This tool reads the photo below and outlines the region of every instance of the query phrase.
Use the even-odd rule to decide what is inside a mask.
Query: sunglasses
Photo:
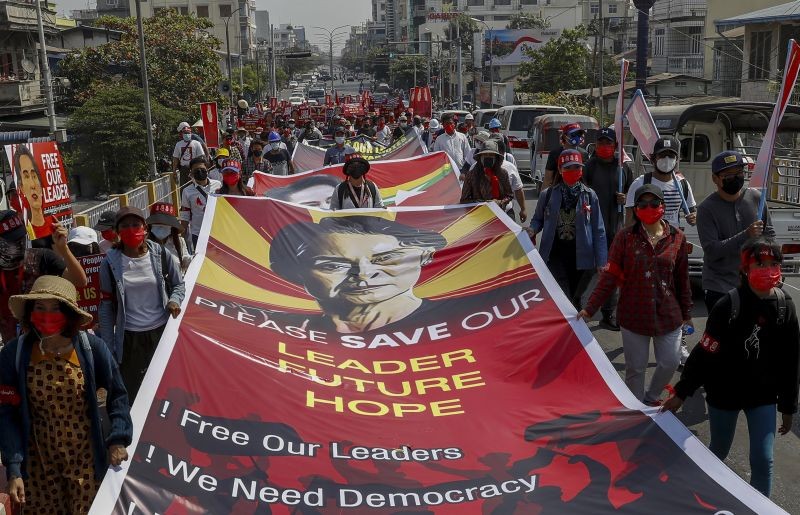
[[[191,171],[194,173],[201,172],[201,173],[209,171],[205,168],[197,168]]]
[[[656,208],[660,207],[662,203],[662,201],[658,199],[655,199],[651,200],[641,200],[636,203],[637,208],[648,208],[646,207]]]

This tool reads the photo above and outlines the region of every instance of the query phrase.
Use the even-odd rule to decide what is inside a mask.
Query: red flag
[[[273,111],[277,109],[278,107],[278,98],[276,97],[271,97],[269,103],[270,107]]]
[[[338,91],[336,92],[335,93],[335,104],[338,105],[340,104],[340,100],[338,95]]]
[[[217,110],[217,104],[214,102],[200,103],[201,116],[203,123],[203,127],[204,139],[208,147],[215,148],[219,148],[219,136]]]

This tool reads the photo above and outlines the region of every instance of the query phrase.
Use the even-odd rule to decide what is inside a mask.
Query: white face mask
[[[280,143],[278,142],[269,143],[272,150],[276,150],[280,148]]]
[[[336,138],[335,136],[335,142],[338,144],[344,144],[345,140],[345,137],[341,136],[337,136]]]
[[[150,231],[157,239],[162,240],[166,239],[172,232],[172,227],[164,225],[158,224],[154,224],[156,225],[152,225]]]
[[[671,173],[675,168],[677,164],[677,159],[672,156],[666,156],[657,159],[656,163],[656,167],[660,172],[665,173]]]
[[[407,127],[407,123],[405,122],[400,122],[400,125],[399,123],[400,128],[405,128]]]

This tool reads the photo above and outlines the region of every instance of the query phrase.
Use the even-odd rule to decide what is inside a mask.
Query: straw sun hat
[[[28,300],[40,300],[55,299],[67,305],[78,315],[81,320],[81,327],[91,323],[93,319],[89,313],[81,309],[77,304],[77,291],[73,284],[67,280],[60,277],[48,275],[44,275],[36,279],[29,294],[17,295],[11,296],[9,300],[9,307],[14,317],[21,321],[25,312],[25,305]]]

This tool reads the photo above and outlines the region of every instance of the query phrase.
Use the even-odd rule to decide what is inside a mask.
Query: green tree
[[[72,171],[90,177],[95,184],[102,185],[101,191],[105,193],[121,193],[134,185],[136,181],[147,178],[149,167],[144,116],[142,110],[143,90],[124,81],[110,83],[97,91],[95,95],[74,111],[70,117],[68,128],[75,136],[67,156]],[[155,127],[154,140],[157,157],[170,154],[176,140],[174,131],[178,123],[185,119],[184,114],[154,101],[151,105],[152,120]]]
[[[219,66],[220,56],[214,51],[220,48],[220,41],[205,32],[213,25],[208,19],[179,15],[175,10],[163,10],[143,20],[151,99],[165,106],[195,115],[199,112],[198,102],[214,101],[221,102],[225,99],[218,92],[218,84],[223,78]],[[100,17],[94,26],[122,31],[120,40],[70,53],[61,63],[61,73],[70,80],[68,104],[72,107],[79,106],[118,80],[139,87],[141,62],[139,58],[138,35],[135,18]]]
[[[590,83],[591,59],[591,52],[587,45],[587,29],[583,26],[579,26],[574,29],[564,29],[562,33],[558,38],[552,39],[540,48],[532,49],[528,48],[524,52],[529,59],[521,64],[519,68],[520,81],[521,85],[520,91],[530,93],[546,92],[553,93],[563,90],[577,89],[589,87]]]
[[[506,28],[515,30],[524,29],[547,29],[551,27],[551,24],[549,20],[544,18],[541,13],[527,13],[523,12],[511,16]]]
[[[462,47],[462,55],[471,55],[473,47],[473,34],[480,31],[480,28],[475,20],[465,15],[461,15],[450,19],[448,26],[445,31],[448,40],[455,41],[458,34]],[[455,46],[451,49],[455,52]]]
[[[390,67],[391,74],[394,79],[395,86],[401,89],[408,89],[414,85],[414,71],[416,67],[417,82],[425,79],[428,62],[427,58],[423,56],[405,56],[401,55],[392,61]]]

